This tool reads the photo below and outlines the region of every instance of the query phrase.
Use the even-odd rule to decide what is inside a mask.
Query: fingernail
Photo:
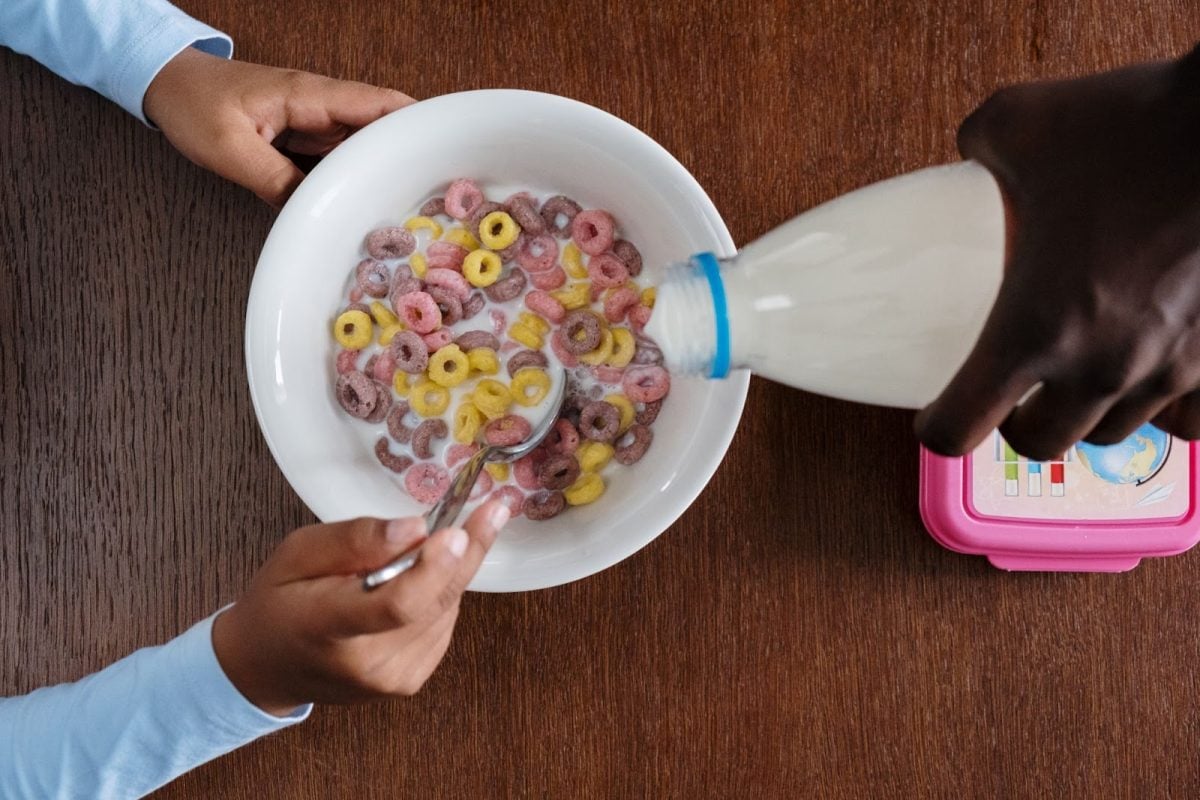
[[[405,519],[393,519],[387,523],[385,531],[385,537],[387,541],[395,543],[408,538],[411,534],[409,521]]]
[[[496,530],[502,529],[510,518],[511,512],[506,504],[501,503],[492,509],[489,516],[489,524]]]
[[[452,555],[458,558],[463,556],[466,551],[469,541],[466,531],[462,529],[451,529],[448,535],[449,537],[447,546]]]

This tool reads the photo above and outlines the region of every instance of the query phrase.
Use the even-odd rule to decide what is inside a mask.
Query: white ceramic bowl
[[[521,185],[567,194],[585,206],[612,210],[625,236],[641,249],[646,267],[641,282],[653,281],[664,265],[702,250],[731,255],[734,243],[710,199],[683,166],[645,134],[603,111],[562,97],[525,91],[488,90],[459,93],[422,101],[370,124],[336,149],[304,181],[278,217],[263,248],[249,296],[246,327],[246,360],[253,403],[269,447],[293,488],[319,518],[328,521],[366,515],[388,518],[423,512],[390,473],[382,469],[334,398],[332,323],[367,232],[383,224],[397,224],[414,205],[461,175],[475,177],[486,187]],[[470,588],[485,591],[517,591],[553,586],[593,574],[636,552],[671,525],[700,493],[723,458],[740,418],[749,380],[743,374],[722,383],[675,379],[647,456],[633,467],[612,469],[608,491],[600,501],[540,524],[516,518],[499,538]]]

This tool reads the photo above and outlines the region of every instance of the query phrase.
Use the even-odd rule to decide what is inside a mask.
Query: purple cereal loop
[[[544,520],[559,515],[565,506],[565,498],[561,491],[552,491],[550,492],[540,492],[526,498],[522,511],[529,520]]]
[[[396,368],[408,374],[415,374],[423,372],[428,368],[429,354],[428,349],[420,335],[412,331],[401,331],[394,335],[389,347],[389,351],[395,363]]]
[[[549,233],[560,236],[566,235],[570,229],[575,216],[581,211],[581,207],[571,199],[561,195],[557,195],[548,199],[542,206],[540,213]],[[559,215],[565,218],[565,223],[559,226],[558,222]]]
[[[361,302],[353,302],[346,307],[345,311],[360,311],[369,315],[371,315],[371,310],[369,306]]]
[[[486,300],[480,292],[472,292],[468,299],[462,303],[462,320],[468,320],[472,318],[482,311],[486,305]]]
[[[427,287],[435,286],[442,288],[451,293],[460,301],[459,309],[461,314],[461,302],[467,300],[471,293],[471,286],[460,272],[444,268],[431,268],[426,272],[424,280]]]
[[[549,452],[555,454],[574,454],[578,448],[580,441],[580,436],[577,430],[569,420],[560,418],[555,424],[554,428],[547,434],[544,445]]]
[[[443,197],[433,197],[423,203],[418,212],[420,216],[434,217],[445,214],[445,203]]]
[[[611,250],[613,254],[624,263],[630,276],[634,278],[639,276],[643,267],[643,262],[641,254],[637,247],[627,240],[618,240],[613,243]]]
[[[590,258],[587,268],[589,278],[593,289],[604,289],[618,287],[626,283],[629,278],[628,270],[622,261],[610,253],[602,253]]]
[[[365,419],[370,416],[378,402],[378,393],[377,384],[366,375],[357,371],[351,371],[339,376],[335,386],[335,394],[342,408],[352,416],[359,419]]]
[[[433,457],[431,445],[433,439],[443,439],[448,435],[448,427],[445,421],[439,418],[433,418],[422,421],[416,428],[412,435],[411,446],[413,453],[418,459],[427,460]]]
[[[500,256],[503,265],[517,259],[524,248],[525,244],[528,239],[528,235],[524,233],[520,233],[515,241],[507,247],[495,252]]]
[[[526,368],[537,368],[544,369],[548,367],[548,360],[546,356],[539,351],[525,349],[513,354],[509,359],[506,366],[506,370],[510,378],[514,377],[519,370]]]
[[[379,357],[379,353],[374,353],[369,356],[366,363],[361,371],[366,375],[373,378],[374,374],[374,369]]]
[[[397,298],[415,292],[422,291],[423,287],[422,282],[413,275],[409,265],[398,265],[392,277],[391,288],[389,294],[389,303],[395,308]]]
[[[650,446],[653,440],[653,433],[649,427],[641,424],[634,424],[618,441],[614,449],[614,459],[623,465],[628,466],[640,460]]]
[[[417,333],[422,334],[430,333],[441,326],[441,312],[435,300],[427,292],[412,292],[394,299],[393,304],[394,309],[408,328]]]
[[[519,296],[525,288],[527,280],[524,272],[514,267],[507,276],[500,279],[484,289],[485,294],[493,301],[499,303],[510,301]]]
[[[478,206],[471,214],[466,223],[466,227],[473,236],[480,238],[480,231],[479,229],[483,219],[489,214],[498,211],[503,210],[503,206],[498,203],[490,201],[485,201]]]
[[[611,442],[617,435],[620,425],[620,416],[619,411],[614,405],[602,400],[595,400],[584,406],[580,413],[578,428],[580,434],[589,439],[601,442]]]
[[[474,349],[483,348],[487,348],[498,351],[500,347],[500,342],[498,338],[488,331],[476,330],[472,330],[459,335],[454,341],[462,351],[467,352]]]
[[[412,497],[422,503],[431,504],[437,501],[449,487],[450,479],[448,472],[440,466],[430,462],[414,464],[407,472],[405,476],[405,487]]]
[[[670,375],[663,367],[654,365],[643,366],[633,367],[627,370],[622,382],[622,386],[626,395],[631,401],[647,403],[662,399],[670,392]]]
[[[449,290],[437,285],[429,285],[425,291],[434,299],[442,315],[441,320],[443,326],[452,326],[462,318],[463,311],[462,304],[458,297]]]
[[[393,226],[378,229],[367,235],[365,244],[368,254],[377,259],[382,260],[403,258],[409,255],[415,250],[416,240],[412,232],[403,227]]]
[[[472,179],[461,178],[452,182],[445,193],[444,202],[445,210],[448,215],[458,220],[466,220],[486,199],[482,191]]]
[[[388,414],[386,421],[389,435],[399,443],[406,444],[411,441],[413,430],[404,424],[404,419],[410,410],[408,402],[399,401],[395,404]]]
[[[567,314],[562,325],[562,344],[566,350],[577,356],[592,352],[600,345],[602,338],[600,322],[593,313],[585,309],[577,309]]]
[[[509,485],[505,485],[495,490],[490,496],[489,500],[503,503],[508,508],[511,517],[515,517],[521,514],[524,503],[525,497],[524,493],[516,487]]]
[[[572,238],[582,252],[592,256],[599,255],[608,251],[614,241],[615,223],[611,215],[606,211],[595,209],[578,212],[571,223],[571,232]]]
[[[373,259],[363,259],[357,266],[355,272],[356,285],[366,294],[375,298],[382,298],[388,294],[391,277],[386,265]]]
[[[401,473],[408,469],[413,463],[413,459],[404,455],[398,455],[391,452],[387,437],[380,437],[376,442],[374,450],[376,456],[383,466],[395,473]]]
[[[663,400],[658,400],[642,404],[642,409],[638,410],[635,416],[635,421],[639,424],[648,426],[654,423],[660,412],[663,404]]]
[[[528,239],[517,257],[517,261],[521,267],[531,273],[544,272],[553,268],[557,265],[558,255],[558,244],[556,239],[549,235],[541,235]]]
[[[493,332],[498,336],[503,333],[507,325],[507,317],[504,312],[498,309],[493,309],[488,313],[492,323]]]
[[[393,403],[393,396],[390,387],[379,382],[375,382],[377,401],[373,410],[365,419],[366,422],[374,424],[379,423],[384,421]]]
[[[536,474],[540,485],[548,489],[564,489],[572,485],[579,476],[581,471],[579,463],[573,455],[567,454],[552,454],[536,468]]]
[[[489,422],[484,429],[484,439],[489,445],[504,446],[512,446],[525,441],[532,431],[531,423],[524,417],[513,414],[509,414]]]
[[[665,359],[658,347],[646,345],[644,346],[639,344],[632,359],[632,363],[639,365],[661,365]]]
[[[578,359],[574,353],[567,349],[565,342],[565,337],[562,327],[553,332],[550,338],[550,343],[552,351],[565,368],[573,368],[579,365]]]
[[[514,221],[519,225],[522,230],[536,236],[545,232],[546,224],[536,209],[535,202],[528,196],[524,197],[518,194],[511,197],[505,202],[505,208]]]

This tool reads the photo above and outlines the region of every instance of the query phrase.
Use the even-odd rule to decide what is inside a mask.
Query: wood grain
[[[197,770],[159,793],[162,798],[606,798],[1195,797],[1200,789],[1196,671],[1198,554],[1147,563],[1127,575],[1009,575],[941,549],[925,535],[916,511],[916,450],[907,413],[847,405],[757,382],[729,457],[702,498],[668,533],[616,568],[573,585],[525,595],[471,596],[447,661],[414,699],[366,708],[320,708],[310,721]],[[0,693],[81,677],[138,647],[162,641],[236,596],[275,542],[311,518],[276,468],[255,426],[244,378],[242,320],[249,279],[273,216],[251,196],[192,166],[159,137],[98,97],[9,52],[0,52],[0,271]],[[1191,0],[1000,3],[837,0],[702,3],[450,2],[427,8],[414,3],[190,0],[183,7],[235,37],[239,57],[393,86],[420,97],[473,87],[517,87],[564,93],[626,118],[674,152],[708,190],[741,243],[811,205],[877,178],[953,158],[956,123],[1000,84],[1069,75],[1182,52],[1200,35],[1200,14]]]

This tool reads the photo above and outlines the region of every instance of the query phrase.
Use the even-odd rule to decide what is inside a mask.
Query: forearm
[[[272,717],[248,702],[225,676],[212,650],[210,617],[163,646],[140,650],[103,670],[74,683],[44,688],[24,696],[0,699],[0,797],[138,797],[166,783],[190,769],[267,734],[305,719],[311,707],[302,707],[288,717]]]
[[[179,11],[164,0],[3,0],[0,4],[0,45],[30,56],[69,81],[92,88],[145,122],[142,104],[146,88],[165,63],[190,45],[227,59],[232,53],[232,43],[227,36]]]

